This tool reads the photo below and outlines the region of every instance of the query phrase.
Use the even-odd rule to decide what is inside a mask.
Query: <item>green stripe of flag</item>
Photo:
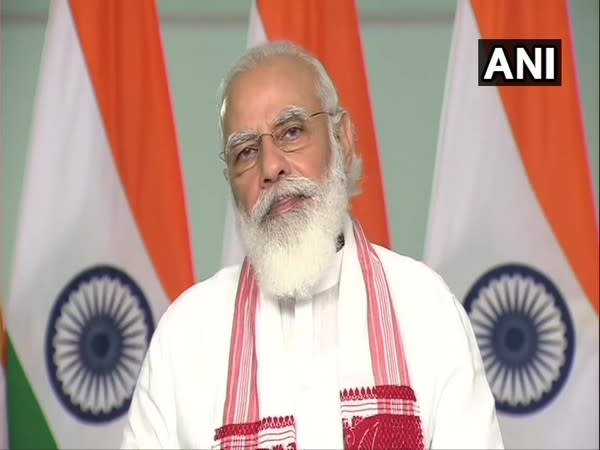
[[[7,341],[7,391],[9,438],[10,449],[58,449],[57,444],[51,432],[45,417],[34,394],[9,337]]]

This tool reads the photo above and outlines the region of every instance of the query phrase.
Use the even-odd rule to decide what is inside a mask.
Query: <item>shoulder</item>
[[[461,340],[470,333],[470,327],[466,313],[462,305],[457,299],[441,276],[435,271],[424,263],[407,256],[401,255],[382,247],[374,245],[385,272],[387,281],[399,319],[403,323],[410,322],[412,326],[422,328],[426,324],[430,336],[443,335],[452,335]]]
[[[162,448],[209,448],[214,430],[216,405],[223,404],[225,396],[232,322],[240,266],[223,268],[213,276],[188,288],[170,305],[162,316],[154,333],[141,370],[130,411],[130,429],[128,437],[131,443],[133,429],[137,439],[147,438],[145,448],[159,447],[159,441],[155,440],[162,429]]]
[[[404,332],[412,337],[412,343],[422,350],[426,348],[429,355],[439,355],[440,359],[446,358],[448,349],[452,349],[454,356],[461,352],[467,361],[469,359],[475,370],[481,370],[481,362],[472,328],[467,314],[462,304],[455,296],[440,275],[422,262],[375,245],[376,251],[383,265],[398,320]],[[454,364],[448,361],[448,366]]]
[[[184,291],[167,309],[161,318],[157,329],[162,335],[167,334],[173,336],[189,337],[198,333],[209,334],[217,332],[225,323],[229,326],[233,312],[237,287],[241,266],[237,265],[224,268],[206,280],[197,283]]]
[[[403,286],[404,290],[414,291],[421,297],[425,295],[429,297],[446,298],[446,301],[453,296],[445,282],[440,275],[424,263],[412,258],[395,252],[375,244],[372,244],[384,268],[388,282],[396,286]]]

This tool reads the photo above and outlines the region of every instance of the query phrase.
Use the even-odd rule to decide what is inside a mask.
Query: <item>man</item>
[[[220,114],[227,177],[235,200],[238,229],[248,257],[242,266],[225,268],[206,281],[189,288],[165,313],[154,335],[132,402],[123,447],[156,448],[502,448],[502,443],[496,419],[493,400],[467,315],[439,277],[420,263],[367,242],[359,223],[350,218],[349,197],[357,193],[361,169],[351,117],[339,104],[336,88],[318,60],[289,43],[274,43],[251,49],[235,64],[224,81]]]

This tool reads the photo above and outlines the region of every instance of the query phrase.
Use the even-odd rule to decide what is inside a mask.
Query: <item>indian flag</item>
[[[370,241],[389,248],[391,244],[382,174],[361,39],[358,12],[354,1],[342,0],[310,0],[294,2],[274,0],[254,0],[251,9],[247,46],[251,47],[270,41],[285,40],[295,42],[318,58],[324,65],[337,87],[341,103],[349,112],[355,124],[358,141],[358,149],[363,159],[362,194],[352,201],[352,212],[361,222]],[[223,259],[224,265],[236,264],[242,261],[244,254],[235,226],[233,205],[231,200],[227,212]]]
[[[151,1],[88,0],[59,0],[51,4],[23,191],[11,291],[6,308],[8,335],[8,389],[10,444],[12,448],[114,448],[119,446],[127,410],[140,366],[155,325],[170,301],[194,281],[184,189],[156,5]]]
[[[459,2],[452,44],[426,246],[426,262],[442,274],[455,294],[462,300],[472,322],[495,399],[506,448],[598,448],[599,260],[598,226],[579,95],[574,52],[567,1],[465,0]],[[562,85],[558,87],[478,87],[478,43],[478,39],[562,39]]]

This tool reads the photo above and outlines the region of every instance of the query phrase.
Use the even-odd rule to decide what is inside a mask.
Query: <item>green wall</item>
[[[422,257],[438,130],[455,4],[451,0],[370,1],[359,1],[363,37],[383,166],[394,249],[417,258]],[[205,279],[220,267],[227,186],[217,154],[219,149],[216,108],[216,93],[219,82],[230,64],[245,48],[249,1],[235,0],[216,2],[185,0],[161,0],[161,18],[184,166],[198,278]],[[45,0],[2,0],[2,113],[1,208],[2,294],[6,299],[8,292],[24,166],[28,145],[32,111],[49,2]],[[591,162],[596,192],[598,188],[598,18],[599,2],[595,0],[571,0],[570,6],[575,39]]]

